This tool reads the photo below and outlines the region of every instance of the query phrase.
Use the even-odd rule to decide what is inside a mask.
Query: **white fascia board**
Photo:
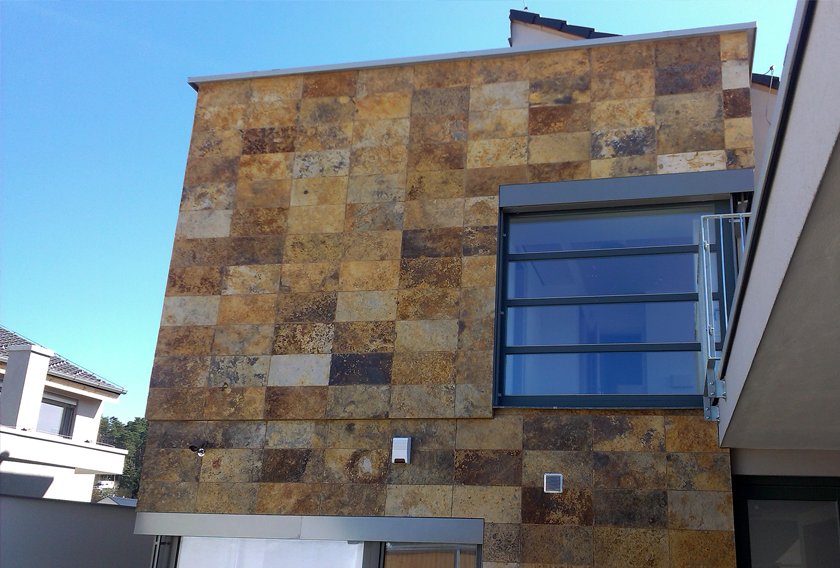
[[[197,90],[197,86],[203,83],[250,79],[291,75],[380,68],[470,59],[477,59],[554,51],[573,50],[660,40],[676,39],[741,32],[747,32],[750,52],[750,60],[752,60],[756,27],[755,21],[728,25],[602,38],[568,40],[514,48],[510,47],[432,55],[315,66],[192,77],[188,78],[188,83]]]

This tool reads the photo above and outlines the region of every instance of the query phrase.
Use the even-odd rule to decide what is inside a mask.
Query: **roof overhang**
[[[719,372],[726,381],[727,398],[720,402],[720,445],[733,448],[840,450],[840,369],[837,352],[840,341],[840,127],[840,75],[825,72],[840,59],[840,42],[836,42],[836,30],[840,22],[840,3],[825,1],[798,3],[775,111],[775,131],[770,134],[767,154],[761,170],[748,240],[749,248],[733,307],[732,320]]]

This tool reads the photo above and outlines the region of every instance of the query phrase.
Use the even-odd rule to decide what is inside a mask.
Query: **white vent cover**
[[[394,437],[392,444],[392,463],[410,463],[411,443],[411,437]]]
[[[563,489],[563,479],[562,474],[558,473],[544,473],[544,493],[561,493]]]

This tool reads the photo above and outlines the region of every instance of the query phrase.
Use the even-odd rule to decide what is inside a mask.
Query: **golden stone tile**
[[[603,416],[597,416],[593,418],[593,427],[594,433],[593,450],[598,451],[647,451],[660,452],[665,449],[665,418],[660,415],[628,415],[614,414]]]
[[[287,228],[287,208],[247,208],[234,210],[230,225],[230,236],[237,237],[285,235]]]
[[[260,483],[258,491],[256,509],[256,514],[285,515],[317,515],[319,511],[321,483]]]
[[[601,130],[619,128],[628,128],[644,126],[652,126],[656,123],[653,108],[654,98],[646,98],[617,100],[591,103],[591,130]]]
[[[752,121],[751,117],[725,119],[724,123],[726,148],[753,148],[753,140]]]
[[[341,263],[339,275],[339,289],[345,291],[386,290],[394,290],[398,288],[399,278],[399,262],[395,260],[384,260],[380,261],[346,261]]]
[[[409,146],[407,168],[409,172],[422,171],[434,171],[464,169],[466,160],[466,144],[462,142],[451,142],[449,143],[419,144]]]
[[[265,392],[265,387],[223,388],[208,388],[203,415],[205,420],[262,420],[264,412]]]
[[[527,109],[529,97],[529,81],[513,81],[512,82],[494,83],[471,86],[470,93],[469,111],[473,112],[509,109]]]
[[[288,234],[321,233],[339,233],[343,231],[345,209],[344,205],[315,205],[311,206],[290,207],[288,214]]]
[[[469,118],[466,112],[450,115],[413,116],[410,121],[409,143],[413,145],[435,144],[439,143],[462,142],[467,139],[467,135]]]
[[[391,390],[390,411],[389,416],[395,418],[454,418],[455,392],[455,384],[413,384],[411,385],[392,385]]]
[[[590,69],[590,50],[568,50],[530,54],[530,79],[537,79],[561,76],[577,76],[587,74]]]
[[[261,459],[262,449],[211,449],[206,450],[205,456],[201,461],[200,482],[256,482],[260,481]]]
[[[291,179],[257,181],[243,180],[236,183],[235,198],[235,205],[237,209],[258,208],[288,208],[290,203]]]
[[[403,517],[450,517],[452,509],[452,487],[447,485],[388,485],[386,490],[385,515]]]
[[[414,68],[414,89],[425,89],[456,86],[461,85],[469,85],[470,81],[470,60],[460,60],[417,65]]]
[[[453,255],[440,258],[406,258],[401,261],[400,278],[400,288],[458,288],[460,284],[460,260]]]
[[[288,179],[292,177],[292,171],[295,159],[295,153],[280,153],[278,154],[263,154],[242,156],[239,163],[239,172],[238,181],[246,180],[254,182],[266,180],[275,180]]]
[[[456,418],[492,418],[493,414],[492,398],[493,392],[492,384],[457,384],[455,387],[456,392],[455,407],[455,414]]]
[[[527,182],[527,169],[525,165],[518,166],[512,166],[493,168],[471,169],[466,171],[466,176],[464,193],[467,197],[482,196],[499,196],[499,185],[507,185]]]
[[[453,495],[452,516],[464,518],[482,518],[489,523],[519,523],[521,519],[520,511],[521,503],[520,487],[508,487],[454,486]]]
[[[344,234],[344,253],[343,260],[347,261],[356,260],[375,260],[400,259],[402,232],[398,230],[390,231],[357,231]]]
[[[532,80],[530,86],[529,102],[531,106],[546,106],[568,104],[590,103],[590,78],[589,74],[574,76],[564,76]]]
[[[747,32],[736,32],[738,33],[723,34],[719,37],[720,47],[720,52],[721,60],[725,61],[737,59],[746,59],[749,57]]]
[[[529,164],[527,170],[527,179],[528,183],[566,181],[590,179],[590,160],[557,163]]]
[[[191,482],[197,482],[202,464],[201,458],[187,448],[154,448],[150,447],[149,451],[145,453],[143,461],[142,479],[144,484],[148,481]]]
[[[528,135],[528,108],[518,108],[519,109],[495,110],[470,113],[468,131],[470,140],[517,137]]]
[[[528,145],[529,159],[530,164],[544,163],[567,162],[587,160],[590,158],[590,132],[548,134],[540,136],[532,136]]]
[[[699,171],[710,171],[726,169],[727,162],[725,149],[700,152],[692,152],[677,154],[669,154],[657,156],[657,173],[662,174],[679,173]]]
[[[210,326],[189,326],[185,327],[160,327],[155,354],[159,356],[173,355],[205,355],[210,353],[213,339],[214,329]]]
[[[462,258],[462,270],[461,285],[465,287],[486,286],[495,286],[496,274],[496,260],[495,256],[473,256]]]
[[[406,173],[395,173],[393,174],[350,176],[348,186],[347,203],[399,202],[405,200],[406,186]]]
[[[199,158],[215,156],[239,156],[242,152],[242,138],[239,130],[206,130],[194,132],[191,139],[188,159],[191,160]]]
[[[457,348],[458,326],[457,320],[415,320],[413,321],[398,321],[396,326],[397,336],[395,349],[399,352],[444,351],[453,351]]]
[[[382,484],[387,473],[390,452],[386,450],[337,449],[327,448],[325,452],[325,461],[324,480],[333,483],[359,483]]]
[[[196,159],[188,161],[185,173],[184,180],[184,185],[192,185],[209,183],[214,182],[236,182],[241,162],[239,157],[216,156],[206,157],[207,158]]]
[[[356,84],[359,72],[356,70],[350,70],[346,71],[317,73],[303,75],[303,79],[302,97],[307,98],[312,98],[336,96],[346,96],[351,97],[356,94]]]
[[[387,67],[389,68],[371,69],[366,69],[360,70],[357,85],[357,97],[363,97],[381,93],[413,90],[413,81],[414,69],[411,67]]]
[[[256,509],[258,483],[216,483],[204,482],[198,484],[198,490],[195,511],[201,513],[248,514],[253,514]]]
[[[626,528],[594,527],[594,561],[596,566],[620,566],[628,568],[670,568],[668,531],[664,529],[634,529]]]
[[[593,488],[593,456],[591,452],[585,451],[560,451],[526,450],[523,454],[523,475],[522,483],[523,487],[543,487],[543,475],[547,472],[563,472],[563,487],[576,488]]]
[[[246,128],[252,128],[275,127],[285,125],[294,125],[296,121],[298,112],[296,100],[277,100],[279,101],[261,102],[253,103],[247,107],[243,121],[239,121],[239,128],[243,123]]]
[[[343,123],[329,124],[301,125],[297,127],[297,135],[294,150],[298,152],[304,152],[330,150],[336,150],[350,147],[353,133],[354,126],[352,122],[348,121]]]
[[[311,233],[313,234],[289,235],[285,241],[283,259],[285,263],[307,263],[337,261],[341,259],[343,251],[342,239],[343,235],[339,233]]]
[[[281,290],[292,292],[334,291],[338,287],[339,263],[325,262],[327,263],[283,264],[281,271]]]
[[[682,65],[696,63],[703,63],[714,64],[720,62],[720,36],[711,35],[660,41],[655,42],[655,51],[656,67],[661,68],[674,65]]]
[[[449,227],[458,227],[464,225],[464,198],[454,199],[433,199],[405,202],[405,210],[404,229]]]
[[[399,295],[397,317],[402,320],[454,319],[458,317],[459,293],[458,288],[432,288],[420,287],[399,291]]]
[[[407,175],[407,200],[452,198],[462,197],[464,193],[465,173],[462,169],[445,171],[412,172]]]
[[[273,323],[277,300],[275,294],[258,294],[256,295],[227,295],[222,297],[218,310],[218,325],[233,324],[252,324]]]
[[[655,101],[657,154],[665,154],[724,149],[724,122],[722,112],[722,97],[720,92],[700,92],[696,93],[656,97]]]
[[[368,484],[323,484],[320,512],[323,515],[346,516],[383,516],[386,496],[385,486]]]
[[[218,355],[261,355],[268,354],[273,336],[273,326],[249,324],[247,325],[232,325],[216,327],[212,345],[212,353]]]
[[[147,420],[199,420],[203,415],[207,388],[149,388],[146,416]]]
[[[481,197],[475,197],[466,199],[464,206],[464,220],[463,224],[466,226],[479,226],[494,225],[498,223],[499,208],[497,196],[483,196]]]
[[[219,311],[219,296],[175,296],[165,298],[162,311],[161,326],[196,326],[215,325]]]
[[[193,126],[193,131],[214,130],[233,130],[242,128],[247,125],[246,110],[248,107],[244,104],[212,107],[196,107]]]
[[[329,427],[326,444],[328,448],[349,449],[360,449],[369,450],[378,449],[390,450],[391,444],[391,429],[389,420],[332,420],[327,423]]]
[[[198,89],[197,98],[197,106],[204,107],[232,105],[235,104],[245,104],[249,102],[251,93],[251,86],[249,81],[226,81],[224,82],[209,82],[200,84]]]
[[[353,147],[368,147],[381,146],[404,145],[408,144],[410,121],[408,118],[399,118],[395,119],[371,120],[358,120],[354,123],[353,138]]]
[[[477,85],[487,83],[509,82],[529,79],[530,55],[519,55],[521,56],[490,58],[474,59],[470,61],[471,69],[471,85]]]
[[[270,77],[251,79],[251,102],[270,102],[282,100],[295,100],[300,99],[302,90],[302,75],[292,75],[288,76]]]
[[[326,408],[328,387],[320,386],[306,386],[302,387],[267,387],[265,398],[265,418],[269,420],[283,420],[296,419],[311,420],[324,418]]]
[[[406,170],[408,159],[407,147],[400,145],[391,146],[365,147],[353,148],[350,159],[350,172],[352,176],[404,173]]]
[[[455,369],[454,365],[455,357],[452,352],[423,352],[419,353],[396,353],[393,358],[391,380],[392,385],[417,384],[450,384],[454,382]]]
[[[644,98],[652,98],[655,94],[655,75],[653,67],[648,69],[638,69],[608,73],[600,73],[592,75],[591,86],[591,93],[592,101],[614,100]]]
[[[456,449],[491,450],[521,450],[523,442],[523,421],[521,416],[511,415],[498,415],[491,419],[457,420]]]
[[[593,48],[591,51],[592,73],[604,73],[649,68],[653,68],[655,64],[655,44],[651,42],[640,42],[630,44],[599,47]]]
[[[378,291],[339,292],[337,296],[337,305],[335,321],[392,321],[396,319],[397,301],[397,290],[392,290]]]
[[[406,118],[410,115],[411,101],[412,96],[411,91],[403,91],[361,96],[356,98],[356,120],[388,120],[400,118]]]
[[[526,137],[516,137],[514,138],[483,140],[472,141],[468,143],[467,156],[467,168],[479,168],[520,165],[525,164],[528,158],[528,143]]]
[[[669,566],[673,568],[736,568],[736,552],[735,537],[733,531],[669,530],[670,562]]]
[[[538,135],[562,132],[582,132],[590,129],[590,105],[586,104],[573,104],[546,106],[539,106],[529,109],[528,126],[528,135]]]
[[[666,442],[665,449],[669,452],[718,452],[727,450],[721,450],[718,444],[718,425],[713,422],[705,421],[701,414],[695,415],[673,415],[665,417],[665,428]]]
[[[299,111],[294,114],[299,124],[310,124],[343,123],[353,120],[355,113],[355,103],[353,98],[348,96],[342,96],[338,97],[308,98],[300,100],[297,104]]]
[[[634,156],[606,159],[592,160],[590,163],[591,175],[591,179],[630,177],[634,176],[655,175],[657,170],[656,155],[642,155],[640,156]]]

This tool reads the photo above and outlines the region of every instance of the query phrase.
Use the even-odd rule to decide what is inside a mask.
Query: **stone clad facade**
[[[716,424],[703,421],[701,411],[496,409],[492,407],[494,319],[499,185],[753,167],[747,36],[744,32],[588,48],[199,84],[196,113],[148,403],[149,429],[139,511],[485,518],[484,566],[735,566],[729,452],[718,449]],[[412,436],[412,464],[388,463],[392,436]],[[564,493],[542,493],[542,473],[564,472]],[[186,447],[199,441],[208,449],[202,459]]]

